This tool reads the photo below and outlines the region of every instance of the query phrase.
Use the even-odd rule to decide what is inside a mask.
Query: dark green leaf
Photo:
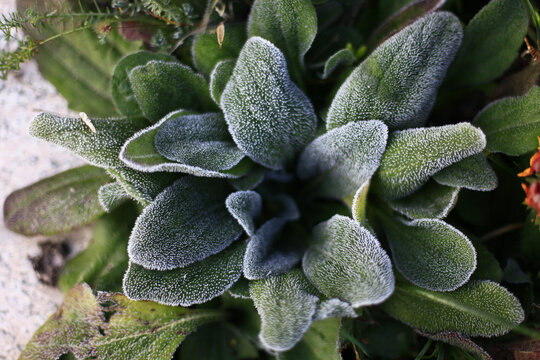
[[[325,63],[323,72],[322,79],[326,79],[339,67],[344,65],[348,65],[352,64],[355,60],[353,53],[348,49],[341,49],[335,53],[330,57],[329,57]]]
[[[117,182],[113,182],[101,186],[98,192],[99,202],[102,207],[106,212],[110,212],[130,198],[129,194],[125,191],[121,184]]]
[[[13,231],[26,235],[49,235],[66,232],[76,227],[89,223],[105,213],[99,202],[98,193],[100,187],[111,180],[102,169],[87,165],[69,170],[45,179],[14,192],[8,196],[4,204],[4,220],[6,227]]]
[[[254,218],[260,216],[262,211],[262,199],[260,195],[253,191],[238,191],[230,194],[227,198],[225,202],[227,209],[243,228],[247,235],[251,236],[255,234],[255,227]]]
[[[474,342],[468,338],[457,332],[446,332],[434,334],[424,333],[426,332],[418,332],[423,336],[433,340],[443,342],[455,346],[464,350],[472,354],[475,359],[482,360],[492,360],[491,356],[482,348]]]
[[[224,60],[217,63],[210,76],[210,94],[213,100],[219,105],[221,100],[221,96],[229,80],[232,75],[236,61],[234,60]]]
[[[468,189],[478,191],[492,191],[498,186],[498,180],[496,174],[487,161],[484,155],[480,154],[476,154],[451,165],[434,174],[433,179],[440,184],[455,187]]]

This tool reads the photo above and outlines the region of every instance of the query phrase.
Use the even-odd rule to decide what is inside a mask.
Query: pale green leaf
[[[335,215],[331,219],[316,226],[313,231],[313,243],[306,252],[303,259],[303,268],[306,275],[314,286],[326,296],[351,303],[353,307],[357,307],[381,303],[390,296],[394,289],[394,279],[390,259],[378,241],[368,230],[352,219],[339,215]]]
[[[225,30],[222,45],[219,44],[215,29],[208,31],[199,33],[194,39],[192,47],[192,55],[194,64],[200,73],[208,77],[218,62],[228,59],[235,59],[238,55],[246,39],[246,23],[234,23],[232,24],[225,24],[224,29]]]
[[[221,101],[221,96],[228,82],[232,75],[236,61],[234,60],[224,60],[217,63],[210,75],[210,94],[213,100],[219,105]]]
[[[317,18],[315,10],[310,0],[256,0],[252,7],[248,22],[248,37],[258,36],[270,41],[282,51],[286,58],[290,68],[296,71],[303,65],[303,60],[305,53],[309,50],[317,32]]]
[[[253,37],[246,42],[237,61],[232,75],[221,97],[221,105],[232,136],[239,148],[243,150],[249,157],[259,164],[278,170],[283,168],[315,135],[316,125],[317,120],[312,105],[304,93],[290,80],[285,59],[279,49],[268,41],[258,37]]]
[[[423,219],[407,221],[392,217],[383,217],[382,221],[386,237],[390,245],[395,266],[406,278],[414,284],[435,291],[451,291],[461,286],[468,281],[476,266],[476,253],[474,247],[466,236],[454,227],[438,219]]]
[[[313,318],[315,320],[321,320],[332,317],[351,317],[353,318],[357,316],[355,311],[351,304],[340,300],[336,298],[332,298],[321,302],[318,304],[316,312]]]
[[[155,148],[163,156],[170,160],[193,167],[211,171],[228,170],[238,164],[244,157],[244,153],[236,146],[227,129],[227,125],[221,113],[208,113],[199,115],[186,115],[174,117],[163,123],[158,127],[154,139]]]
[[[419,189],[410,195],[400,199],[388,201],[388,205],[394,210],[412,219],[435,218],[441,219],[446,217],[454,207],[457,201],[459,192],[459,188],[449,186],[441,185],[431,179]]]
[[[334,129],[319,137],[306,147],[299,158],[297,170],[298,176],[304,180],[317,177],[316,181],[320,183],[316,191],[322,195],[339,199],[352,194],[363,184],[370,179],[377,169],[386,146],[388,131],[386,125],[379,121],[364,121],[347,124],[339,128]]]
[[[146,118],[153,122],[156,122],[169,113],[179,109],[185,109],[197,111],[202,111],[215,109],[215,105],[210,96],[208,88],[208,84],[205,79],[186,66],[176,62],[167,62],[155,60],[151,60],[144,65],[137,66],[130,71],[129,76],[129,80],[136,99],[142,112]]]
[[[124,166],[118,157],[123,143],[136,132],[149,125],[144,118],[132,118],[100,119],[92,118],[88,119],[95,129],[95,134],[82,118],[74,118],[64,117],[48,113],[39,113],[30,124],[29,132],[33,136],[61,146],[73,152],[93,165],[106,168],[111,167]]]
[[[66,291],[78,283],[89,283],[94,290],[121,291],[123,276],[128,266],[127,244],[132,227],[138,214],[133,204],[127,204],[112,213],[99,218],[94,227],[92,239],[87,248],[68,261],[66,263],[59,280],[59,285],[62,290]]]
[[[366,212],[366,208],[368,199],[369,187],[370,183],[371,182],[367,181],[359,187],[353,198],[351,209],[353,219],[358,222],[363,226],[367,226]]]
[[[228,289],[228,293],[235,298],[248,299],[250,299],[249,286],[250,281],[247,279],[243,277],[241,277],[237,282]]]
[[[482,154],[478,154],[466,158],[443,169],[433,175],[433,179],[440,184],[455,187],[468,189],[478,191],[493,191],[498,185],[498,181],[497,176],[485,158]]]
[[[473,281],[452,292],[436,292],[420,288],[411,284],[403,283],[397,285],[393,296],[383,304],[382,308],[392,316],[415,328],[431,333],[450,332],[457,332],[470,336],[482,336],[487,337],[501,335],[512,329],[522,322],[524,318],[524,312],[517,298],[504,288],[493,282],[487,281]]]
[[[253,236],[255,233],[255,226],[254,219],[261,215],[262,209],[262,198],[258,193],[249,190],[247,191],[238,191],[230,194],[226,199],[225,204],[229,212],[238,222],[242,227],[248,236]]]
[[[486,145],[486,138],[482,131],[465,122],[456,124],[437,127],[411,129],[392,133],[388,140],[388,145],[381,161],[381,165],[375,175],[372,183],[373,189],[379,196],[385,199],[395,199],[404,197],[414,192],[427,182],[432,175],[446,167],[467,157],[481,152]]]
[[[502,75],[518,55],[519,49],[523,42],[529,22],[528,14],[523,1],[509,0],[492,0],[478,12],[465,28],[462,45],[448,73],[449,82],[456,85],[477,85],[486,83]]]
[[[254,189],[260,184],[261,184],[265,177],[265,171],[263,167],[257,166],[256,167],[243,176],[239,178],[235,179],[230,179],[229,182],[236,190],[240,190],[242,191]]]
[[[354,121],[378,119],[386,123],[390,129],[400,129],[423,126],[433,106],[438,89],[444,78],[447,69],[454,57],[461,42],[462,30],[459,21],[454,15],[444,12],[436,12],[422,18],[400,31],[382,44],[361,64],[356,68],[339,89],[329,109],[327,119],[327,128],[332,129]]]
[[[237,241],[225,250],[183,267],[163,271],[147,269],[131,261],[124,278],[123,288],[126,295],[133,300],[152,300],[163,304],[187,306],[203,303],[222,294],[234,284],[240,277],[242,273],[242,265],[245,248],[245,243]]]
[[[326,79],[339,67],[344,65],[348,65],[352,64],[355,60],[353,53],[348,49],[341,49],[335,53],[327,59],[324,65],[324,71],[323,69],[322,79]]]
[[[261,329],[259,338],[263,346],[271,350],[284,351],[291,349],[302,337],[309,327],[316,309],[318,299],[313,293],[312,287],[300,270],[296,269],[284,274],[250,282],[250,295],[261,318]]]
[[[340,339],[341,319],[337,318],[332,318],[313,322],[308,330],[304,335],[301,341],[293,348],[289,351],[277,354],[276,360],[342,360],[340,352],[341,348]]]
[[[130,198],[129,194],[125,191],[121,184],[117,182],[113,182],[101,186],[98,192],[99,203],[106,212],[110,212]]]
[[[540,134],[540,108],[538,105],[540,102],[540,87],[534,86],[527,95],[520,97],[502,99],[490,104],[477,115],[473,122],[474,124],[482,129],[486,135],[487,141],[486,150],[490,152],[502,152],[508,155],[515,156],[521,155],[534,150],[538,147],[538,142],[537,138]]]
[[[250,280],[265,278],[269,276],[274,276],[288,271],[301,260],[302,253],[301,249],[297,246],[298,240],[293,238],[294,234],[284,234],[283,229],[286,223],[285,218],[273,218],[264,224],[257,230],[256,234],[251,237],[246,249],[243,272],[245,277]]]
[[[48,235],[67,232],[74,228],[89,223],[105,213],[99,202],[97,190],[111,179],[102,169],[87,165],[65,171],[13,192],[5,200],[3,213],[5,226],[11,230],[28,236],[37,234]]]
[[[119,112],[125,116],[129,116],[138,115],[142,116],[142,112],[137,102],[128,77],[131,70],[137,66],[144,65],[152,60],[157,60],[169,62],[173,62],[177,59],[171,55],[160,53],[154,53],[146,51],[141,51],[127,55],[122,58],[116,65],[114,69],[111,81],[111,91],[115,106],[117,107]]]
[[[232,242],[240,237],[242,229],[234,217],[230,215],[225,206],[225,200],[229,192],[229,188],[225,182],[211,179],[190,177],[186,176],[178,180],[171,186],[167,188],[146,208],[138,219],[132,232],[128,248],[130,260],[149,269],[168,270],[185,266],[217,253],[229,246]]]
[[[492,357],[482,348],[477,344],[468,338],[457,332],[445,332],[434,334],[419,331],[420,335],[436,341],[438,341],[446,343],[462,349],[470,353],[475,359],[482,360],[492,360]]]

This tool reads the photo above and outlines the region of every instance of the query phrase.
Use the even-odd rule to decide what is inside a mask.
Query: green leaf
[[[244,157],[244,153],[236,146],[227,129],[222,113],[208,113],[199,115],[187,115],[175,117],[165,122],[158,127],[154,139],[155,148],[162,155],[170,160],[193,167],[211,171],[228,170],[238,164]]]
[[[250,299],[249,286],[250,281],[247,279],[243,277],[241,277],[237,282],[228,289],[228,293],[235,298]]]
[[[89,286],[84,284],[75,287],[68,291],[65,297],[64,302],[54,314],[35,332],[19,358],[19,360],[33,360],[37,359],[46,360],[54,360],[59,358],[63,354],[70,352],[74,354],[78,359],[85,357],[90,351],[90,347],[89,342],[100,336],[100,327],[104,321],[104,317],[100,307]]]
[[[454,62],[449,70],[448,77],[449,82],[454,85],[467,86],[484,84],[502,75],[518,55],[519,49],[523,42],[529,23],[528,14],[523,1],[507,0],[492,0],[476,14],[466,27],[464,31],[463,42]]]
[[[339,215],[334,215],[331,219],[316,226],[313,231],[313,243],[306,252],[303,259],[303,268],[306,275],[313,285],[325,295],[331,298],[335,297],[341,300],[351,303],[353,307],[357,307],[381,303],[390,296],[394,289],[394,279],[390,259],[377,240],[368,230],[352,219]]]
[[[359,223],[363,226],[367,226],[366,209],[368,199],[369,187],[370,183],[371,182],[367,181],[359,187],[353,198],[351,209],[353,219]]]
[[[537,106],[540,101],[540,87],[534,86],[527,95],[520,97],[502,99],[490,104],[477,115],[473,122],[474,124],[482,129],[486,135],[487,141],[486,150],[490,152],[502,152],[508,155],[515,156],[521,155],[534,150],[538,147],[538,142],[537,137],[540,133],[540,108]]]
[[[284,274],[250,282],[250,295],[261,318],[261,328],[259,339],[264,347],[276,351],[285,351],[291,349],[301,339],[303,334],[308,330],[315,312],[318,299],[313,293],[312,287],[300,270],[296,269]]]
[[[127,244],[132,227],[138,214],[132,204],[128,204],[103,217],[97,221],[93,231],[93,237],[87,248],[66,263],[59,281],[59,285],[64,292],[71,288],[78,283],[89,283],[94,290],[121,291],[122,279],[128,265]]]
[[[111,81],[111,93],[115,104],[121,114],[128,116],[138,115],[142,116],[142,112],[136,100],[133,90],[129,81],[129,74],[132,69],[141,65],[145,65],[152,60],[157,60],[167,62],[172,62],[176,61],[176,58],[170,55],[161,53],[154,53],[146,51],[140,51],[128,55],[122,58],[115,67],[114,70]]]
[[[443,6],[446,0],[415,0],[411,1],[409,0],[408,3],[401,7],[374,30],[368,40],[368,48],[374,48],[384,40],[391,36],[399,30],[413,22],[419,18],[437,10]]]
[[[340,199],[353,193],[375,173],[385,150],[388,134],[388,130],[385,124],[379,121],[364,121],[350,124],[334,129],[319,137],[306,147],[299,159],[297,169],[298,176],[304,180],[316,177],[315,181],[319,183],[316,192],[323,196]]]
[[[238,241],[222,251],[197,262],[192,263],[187,266],[163,271],[149,270],[131,261],[124,277],[123,288],[126,296],[134,300],[152,300],[163,304],[187,306],[203,303],[222,294],[234,284],[240,277],[242,273],[242,265],[245,248],[245,243]]]
[[[143,205],[146,206],[160,194],[164,189],[172,184],[178,177],[176,174],[168,173],[145,173],[125,167],[121,167],[117,168],[110,168],[107,171],[123,188],[126,193],[134,199]]]
[[[395,199],[404,197],[414,192],[427,182],[432,175],[446,167],[467,157],[481,152],[486,145],[485,136],[481,130],[465,122],[456,124],[437,127],[411,129],[392,133],[389,138],[387,147],[378,170],[375,174],[372,184],[376,194],[385,199]]]
[[[452,292],[435,292],[417,287],[411,284],[403,283],[397,285],[393,296],[383,304],[382,308],[392,316],[407,324],[420,330],[432,333],[449,332],[458,332],[470,336],[483,336],[487,337],[501,335],[515,327],[524,320],[524,313],[518,300],[504,288],[495,283],[488,281],[473,281]]]
[[[452,60],[460,44],[462,31],[459,21],[454,15],[444,12],[438,12],[426,16],[413,23],[383,43],[362,63],[355,69],[339,89],[329,109],[327,119],[327,128],[332,129],[356,121],[377,119],[386,123],[391,130],[423,126],[433,106],[438,89]]]
[[[281,274],[288,271],[301,260],[302,252],[297,245],[297,240],[290,234],[286,234],[283,229],[287,221],[283,218],[273,218],[261,226],[251,238],[247,246],[244,258],[244,267],[243,272],[245,277],[250,280],[260,279]]]
[[[254,218],[260,216],[262,211],[262,199],[260,195],[253,191],[238,191],[230,194],[227,198],[225,204],[229,212],[238,222],[242,227],[248,236],[251,236],[255,234],[255,227]]]
[[[317,321],[312,323],[309,329],[304,335],[301,341],[293,348],[286,352],[278,353],[276,359],[281,360],[341,360],[340,347],[340,337],[341,319],[337,318],[331,318],[323,320]]]
[[[461,188],[465,188],[477,191],[493,191],[498,185],[498,180],[496,174],[482,154],[476,154],[451,165],[434,174],[433,179],[438,183],[444,185]]]
[[[77,227],[91,222],[105,213],[99,202],[98,195],[99,188],[110,180],[106,173],[101,169],[86,165],[63,172],[18,190],[10,194],[4,202],[4,221],[7,228],[11,230],[28,236],[37,234],[48,235],[67,232]]]
[[[167,62],[155,60],[151,60],[144,65],[137,66],[130,71],[129,75],[129,80],[137,102],[145,117],[151,121],[156,122],[169,113],[179,109],[185,109],[204,112],[206,110],[211,110],[215,109],[215,105],[210,96],[207,83],[205,79],[186,66],[176,62]]]
[[[264,168],[257,165],[256,167],[243,176],[239,178],[235,179],[230,179],[229,182],[235,189],[243,191],[248,190],[255,189],[264,180],[265,174]]]
[[[125,54],[138,50],[142,42],[127,42],[114,28],[104,39],[99,39],[93,29],[87,29],[66,36],[62,36],[41,46],[35,57],[38,63],[40,73],[55,86],[58,91],[67,101],[70,109],[87,112],[89,115],[101,117],[118,115],[109,90],[114,66]],[[62,30],[57,28],[49,32],[40,26],[35,38],[45,38],[47,34],[55,35]],[[29,7],[34,5],[33,1],[29,3]]]
[[[217,63],[210,75],[210,94],[213,100],[219,105],[221,101],[221,96],[226,87],[227,84],[233,73],[236,62],[235,60],[224,60]]]
[[[476,253],[474,247],[466,236],[454,227],[438,219],[425,219],[406,221],[391,217],[383,217],[381,219],[387,239],[390,245],[395,266],[409,281],[418,286],[435,291],[451,291],[461,286],[468,281],[476,266]]]
[[[146,172],[179,172],[186,173],[197,176],[212,177],[234,178],[239,177],[232,172],[235,168],[242,165],[242,161],[228,171],[224,172],[207,170],[200,167],[170,161],[157,151],[155,143],[157,134],[160,128],[170,121],[183,116],[191,115],[191,112],[181,110],[169,114],[157,123],[134,134],[123,146],[120,152],[119,158],[128,166],[139,171]]]
[[[107,168],[112,167],[124,166],[118,157],[123,143],[136,132],[149,125],[144,118],[88,119],[95,128],[96,133],[80,118],[63,117],[48,113],[40,113],[31,122],[29,131],[31,135],[66,148],[95,166]]]
[[[287,163],[293,159],[294,154],[303,148],[315,136],[316,124],[317,120],[312,106],[305,94],[290,80],[285,59],[279,49],[268,41],[258,37],[248,39],[241,52],[232,75],[221,97],[221,105],[232,136],[239,148],[243,150],[249,157],[259,164],[278,170],[283,168]]]
[[[477,266],[474,272],[471,276],[470,280],[490,280],[499,283],[501,282],[503,276],[503,272],[498,261],[493,254],[489,251],[487,247],[482,244],[479,239],[475,238],[474,236],[470,236],[470,240],[471,240],[475,248],[477,255]]]
[[[223,43],[219,45],[215,30],[201,33],[195,37],[192,47],[192,54],[194,63],[199,72],[208,78],[210,74],[218,62],[228,59],[235,59],[238,55],[242,47],[246,40],[246,25],[243,23],[235,23],[233,24],[226,24]]]
[[[121,184],[117,182],[113,182],[101,186],[98,192],[99,203],[106,212],[109,213],[130,198],[129,194],[125,191]]]
[[[197,310],[161,305],[153,302],[141,301],[131,301],[122,294],[114,293],[102,293],[97,296],[101,303],[112,304],[108,310],[114,312],[107,324],[103,326],[105,335],[94,340],[92,345],[94,349],[91,355],[101,359],[120,360],[124,359],[137,360],[153,359],[158,360],[168,360],[172,358],[177,348],[184,339],[201,325],[215,321],[221,317],[219,313],[209,310]]]
[[[352,64],[355,60],[353,53],[348,49],[341,49],[328,58],[324,65],[324,71],[323,69],[322,79],[326,79],[339,67],[344,65],[348,65]]]
[[[289,67],[295,78],[301,74],[297,73],[302,69],[304,56],[311,46],[317,32],[317,18],[315,10],[310,0],[256,0],[252,7],[248,22],[248,37],[258,36],[268,40],[280,49],[283,53],[287,61]]]
[[[431,334],[423,332],[418,332],[423,336],[428,338],[432,340],[443,342],[454,346],[464,350],[468,352],[473,355],[475,359],[482,360],[492,360],[491,356],[482,348],[474,342],[468,338],[457,332],[446,332],[434,334]]]
[[[457,201],[459,192],[459,188],[437,184],[434,180],[430,180],[425,184],[412,194],[400,199],[388,201],[388,205],[394,210],[412,219],[435,218],[441,219],[446,217],[454,207]]]
[[[326,319],[332,317],[349,317],[353,318],[357,316],[355,311],[351,304],[340,300],[336,298],[332,298],[321,302],[318,304],[316,312],[313,318],[315,320],[321,320]]]
[[[186,176],[177,180],[174,184],[167,188],[146,208],[138,219],[132,232],[128,248],[130,260],[149,269],[164,270],[169,270],[185,266],[217,253],[226,248],[242,234],[242,229],[234,217],[230,215],[225,206],[225,200],[230,189],[225,182],[210,179],[190,177]]]

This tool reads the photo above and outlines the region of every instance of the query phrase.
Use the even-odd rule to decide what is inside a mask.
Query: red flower
[[[525,201],[527,205],[533,208],[539,213],[540,213],[540,182],[536,181],[529,186],[525,185],[527,184],[522,183],[522,187],[526,193],[526,197]],[[536,215],[540,217],[540,214]]]
[[[525,177],[530,176],[536,173],[540,173],[540,147],[539,145],[538,151],[531,157],[530,162],[530,167],[517,175],[520,177]],[[538,137],[538,140],[540,144],[540,137]]]

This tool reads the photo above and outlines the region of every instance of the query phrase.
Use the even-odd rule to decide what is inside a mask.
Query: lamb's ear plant
[[[309,52],[324,54],[315,47],[318,36],[339,35],[340,26],[318,28],[333,4],[345,11],[374,12],[375,3],[350,9],[339,1],[255,0],[244,23],[226,24],[222,41],[209,31],[199,33],[192,43],[192,58],[141,51],[124,56],[115,67],[111,82],[112,98],[121,118],[85,118],[41,113],[30,124],[30,134],[70,150],[91,164],[65,172],[13,193],[6,201],[3,214],[8,228],[24,234],[55,234],[97,220],[93,241],[87,250],[68,262],[60,283],[67,292],[64,311],[52,317],[34,336],[21,358],[55,358],[70,351],[76,358],[137,359],[198,359],[197,348],[217,349],[231,358],[326,359],[347,358],[359,350],[363,358],[407,358],[419,353],[411,339],[391,357],[386,348],[364,340],[376,323],[388,337],[404,329],[402,322],[429,340],[424,355],[433,340],[438,342],[432,355],[456,354],[457,358],[491,358],[471,337],[495,337],[516,329],[527,335],[534,333],[521,325],[532,302],[523,303],[500,283],[502,272],[497,259],[475,238],[487,229],[474,226],[475,216],[462,218],[467,205],[460,205],[460,192],[468,199],[497,189],[501,169],[508,172],[508,157],[535,151],[540,130],[538,86],[523,97],[502,99],[490,104],[473,119],[457,118],[443,124],[435,119],[451,92],[461,93],[500,77],[515,59],[528,27],[527,1],[490,0],[464,28],[458,16],[441,8],[445,1],[412,1],[375,31],[363,51],[347,48],[328,49],[328,61],[314,61]],[[176,350],[185,335],[209,320],[221,322],[213,328],[203,327]],[[97,299],[80,282],[90,283],[95,290],[124,292],[99,294]],[[457,203],[459,216],[451,217]],[[109,319],[102,312],[116,312]],[[521,198],[511,198],[520,207]]]

